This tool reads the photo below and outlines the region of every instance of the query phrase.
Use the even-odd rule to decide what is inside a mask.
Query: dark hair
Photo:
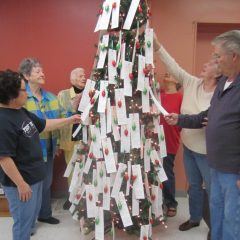
[[[41,64],[38,59],[34,58],[26,58],[22,60],[19,67],[19,72],[24,75],[29,76],[31,75],[32,68],[35,67],[41,67]]]
[[[4,71],[0,71],[0,103],[3,104],[7,104],[12,100],[18,97],[21,86],[21,82],[24,78],[18,73],[8,69],[9,70]]]

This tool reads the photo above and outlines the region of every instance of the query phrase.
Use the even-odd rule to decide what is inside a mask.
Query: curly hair
[[[18,97],[21,86],[21,82],[24,78],[18,73],[8,69],[9,70],[4,71],[0,71],[0,103],[3,104],[9,104],[10,101]]]

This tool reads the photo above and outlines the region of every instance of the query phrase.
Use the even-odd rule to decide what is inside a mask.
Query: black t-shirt
[[[46,125],[46,121],[37,117],[37,116],[23,108],[21,109],[0,108],[0,157],[11,157],[20,173],[25,181],[30,185],[31,185],[40,181],[44,179],[44,164],[40,142],[39,136],[39,132],[43,131]],[[0,166],[0,181],[3,185],[8,186],[16,186],[4,172]]]

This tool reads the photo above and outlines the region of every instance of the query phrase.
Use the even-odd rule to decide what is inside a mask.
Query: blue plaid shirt
[[[60,106],[56,96],[53,94],[42,89],[41,90],[41,94],[42,98],[40,102],[35,96],[34,97],[31,90],[28,84],[26,84],[26,88],[28,96],[27,101],[25,105],[25,108],[30,111],[37,115],[39,118],[46,119],[54,119],[59,118],[66,117],[64,111]],[[59,136],[59,131],[57,130],[53,130],[55,131],[42,132],[40,135],[40,139],[42,150],[44,161],[47,161],[47,157],[50,156],[54,158],[56,152],[56,148]]]

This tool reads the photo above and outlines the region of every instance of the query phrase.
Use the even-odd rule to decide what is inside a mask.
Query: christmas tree
[[[69,189],[72,205],[70,209],[74,219],[79,220],[88,232],[95,229],[95,239],[104,239],[104,234],[109,230],[114,231],[114,227],[133,233],[139,234],[141,239],[151,239],[151,228],[153,224],[160,221],[163,215],[162,208],[162,184],[167,178],[162,166],[162,158],[166,156],[165,139],[163,129],[159,122],[159,111],[161,107],[155,98],[159,99],[157,86],[154,82],[153,43],[153,29],[148,27],[148,19],[151,13],[145,0],[105,0],[99,11],[99,16],[95,31],[101,31],[95,65],[91,77],[87,82],[78,109],[81,113],[83,122],[74,133],[75,136],[81,128],[82,139],[76,147],[71,160],[64,175],[68,176],[73,168],[73,174],[72,181]]]

